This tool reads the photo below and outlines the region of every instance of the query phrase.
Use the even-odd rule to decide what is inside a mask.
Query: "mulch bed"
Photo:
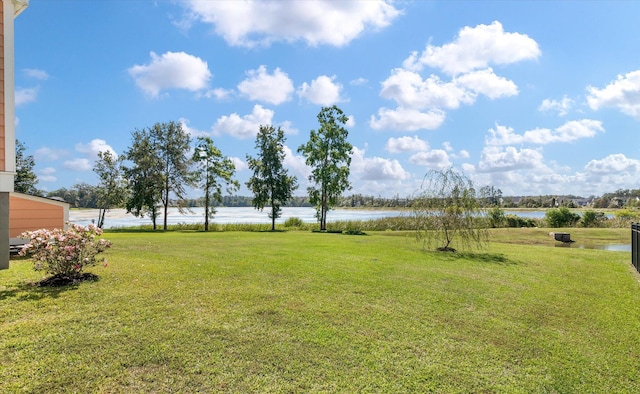
[[[44,279],[35,283],[36,286],[45,287],[57,287],[71,285],[75,285],[85,281],[95,281],[100,280],[98,276],[92,273],[83,273],[78,275],[70,276],[62,274],[58,274]]]

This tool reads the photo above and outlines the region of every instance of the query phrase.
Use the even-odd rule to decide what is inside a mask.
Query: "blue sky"
[[[249,177],[245,154],[254,155],[254,138],[260,124],[280,126],[287,132],[287,166],[301,183],[296,195],[304,195],[309,171],[296,151],[318,125],[316,117],[321,107],[336,104],[349,116],[349,140],[354,147],[351,170],[352,193],[404,197],[416,192],[426,171],[453,166],[481,185],[493,185],[507,195],[569,194],[595,196],[622,188],[640,188],[640,2],[632,1],[495,1],[285,1],[281,2],[177,0],[31,0],[28,8],[15,20],[16,134],[35,158],[40,190],[53,190],[80,182],[97,183],[92,168],[98,151],[107,150],[122,154],[131,143],[131,132],[163,121],[180,121],[192,136],[210,135],[224,154],[235,159],[238,179],[243,184]],[[250,195],[244,186],[238,194]]]

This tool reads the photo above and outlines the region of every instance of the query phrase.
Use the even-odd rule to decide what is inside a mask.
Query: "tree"
[[[548,210],[545,214],[545,219],[549,227],[570,227],[576,224],[580,219],[580,215],[577,214],[570,211],[569,208],[563,206],[559,208],[555,208]]]
[[[35,161],[32,155],[25,155],[26,146],[17,139],[15,143],[16,153],[16,174],[14,180],[14,189],[16,192],[33,195],[38,195],[42,193],[35,187],[38,181],[37,176],[34,171]]]
[[[323,107],[317,117],[320,126],[317,131],[311,129],[309,141],[298,148],[298,152],[303,154],[306,160],[306,164],[313,169],[308,179],[315,185],[308,188],[310,202],[316,206],[317,216],[320,223],[320,231],[326,230],[326,219],[328,210],[337,204],[338,197],[346,190],[350,188],[349,176],[352,150],[352,145],[347,141],[348,133],[344,126],[349,118],[335,105],[331,107]]]
[[[285,140],[284,133],[281,128],[275,129],[272,125],[266,126],[261,125],[256,138],[256,148],[258,152],[257,159],[247,155],[248,167],[253,171],[253,175],[245,185],[255,194],[252,201],[253,207],[262,211],[267,204],[271,206],[269,217],[272,221],[271,231],[275,230],[275,220],[281,216],[281,206],[291,199],[293,192],[297,187],[297,178],[288,175],[287,169],[282,166],[285,158],[284,145]]]
[[[98,152],[98,159],[95,164],[93,170],[98,175],[99,181],[99,185],[97,186],[99,215],[98,220],[97,227],[101,228],[104,226],[105,214],[110,209],[119,206],[124,202],[126,193],[126,184],[122,174],[122,162],[124,158],[115,155],[108,151]]]
[[[159,163],[156,161],[154,145],[148,130],[135,130],[132,134],[132,145],[125,154],[125,159],[131,161],[133,165],[130,167],[123,167],[123,171],[129,187],[129,194],[125,204],[127,211],[137,217],[147,215],[151,218],[154,231],[157,227],[156,223],[158,214],[158,207],[160,199],[160,189],[162,185],[162,179],[160,173]]]
[[[214,145],[213,140],[209,137],[198,137],[193,157],[193,161],[196,163],[197,169],[193,174],[193,179],[205,192],[205,231],[209,231],[209,216],[214,215],[216,211],[212,204],[212,200],[218,203],[222,202],[223,197],[222,188],[225,183],[228,195],[238,189],[240,185],[237,181],[232,179],[235,172],[235,165],[231,159],[223,156],[220,150]]]
[[[417,238],[422,241],[425,246],[434,244],[439,245],[437,249],[441,251],[456,251],[451,245],[456,238],[461,248],[466,249],[483,246],[487,239],[486,222],[483,217],[483,212],[473,184],[470,179],[451,168],[438,171],[434,170],[430,171],[425,175],[420,191],[414,201],[413,206],[417,229]]]
[[[164,212],[163,230],[167,230],[168,208],[173,196],[179,205],[185,194],[185,186],[191,184],[191,175],[189,169],[191,162],[187,155],[191,141],[189,135],[182,130],[182,126],[178,123],[172,121],[167,123],[157,123],[150,128],[133,132],[134,143],[126,155],[128,159],[134,162],[135,167],[124,172],[130,175],[133,182],[133,195],[126,208],[137,216],[147,209],[152,217],[155,230],[156,226],[155,219],[157,215],[157,203],[161,202]]]

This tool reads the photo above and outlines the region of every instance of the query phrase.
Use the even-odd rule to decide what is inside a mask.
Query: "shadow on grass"
[[[468,260],[486,264],[507,265],[518,265],[519,262],[510,259],[504,255],[501,254],[489,253],[461,252],[451,252],[433,251],[431,252],[434,256],[438,256],[439,259],[451,261],[456,260]]]
[[[35,301],[47,298],[58,298],[62,293],[73,290],[77,290],[80,284],[78,283],[55,287],[43,286],[39,286],[37,282],[23,282],[15,285],[10,288],[4,289],[0,289],[0,301],[12,299],[16,299],[20,301]]]

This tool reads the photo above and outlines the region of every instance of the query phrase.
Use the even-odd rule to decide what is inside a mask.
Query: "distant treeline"
[[[559,207],[578,208],[582,207],[599,208],[627,208],[640,207],[640,189],[631,190],[627,189],[605,194],[600,197],[591,196],[586,198],[572,195],[514,196],[500,197],[499,200],[486,201],[486,206],[499,206],[503,208],[552,208]],[[409,197],[402,197],[398,195],[388,198],[377,196],[357,194],[340,197],[337,207],[346,208],[410,208],[413,203],[413,199]],[[62,188],[46,193],[46,197],[55,197],[60,198],[78,208],[97,208],[98,199],[96,187],[85,183],[75,184],[72,188]],[[223,196],[222,207],[252,207],[252,197],[249,196]],[[308,196],[296,196],[285,206],[294,207],[311,207]],[[197,198],[180,201],[181,206],[194,207],[204,207],[204,198]],[[173,204],[178,205],[177,201]]]

